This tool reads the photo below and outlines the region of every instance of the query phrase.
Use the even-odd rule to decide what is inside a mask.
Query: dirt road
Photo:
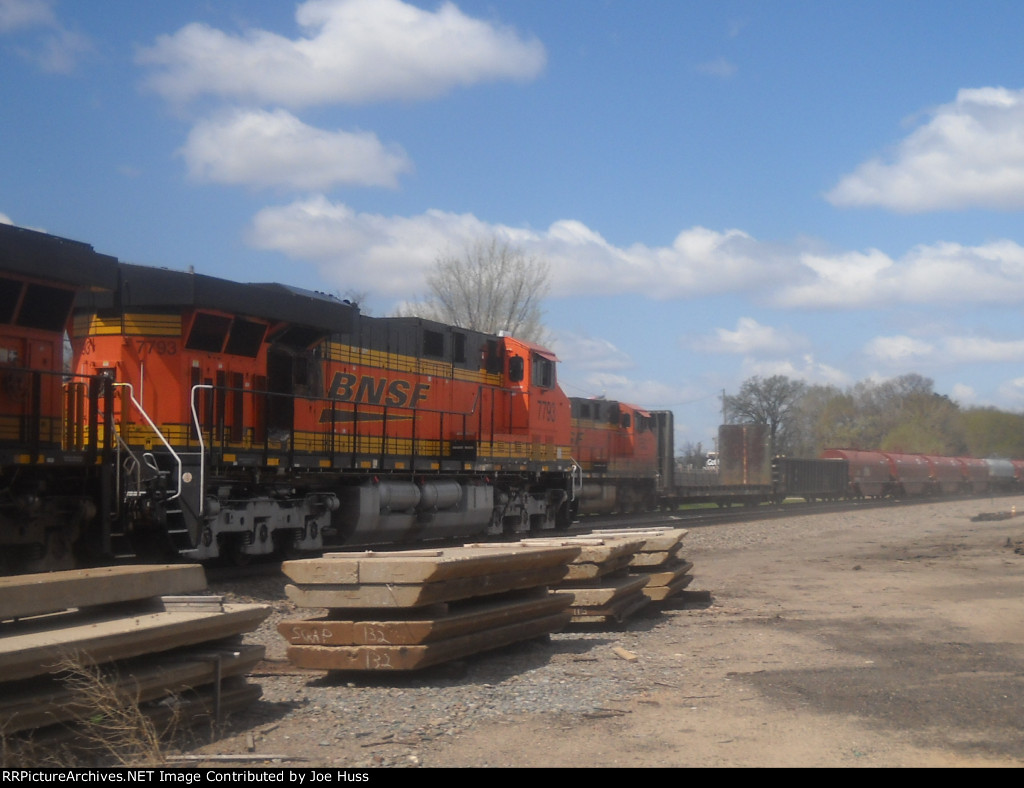
[[[1024,517],[972,523],[978,513],[1024,508],[1024,497],[793,518],[781,521],[693,529],[686,538],[686,554],[695,564],[693,589],[708,591],[710,603],[673,608],[583,641],[560,635],[543,644],[526,645],[480,657],[457,675],[433,673],[389,689],[382,682],[294,676],[260,679],[266,699],[250,715],[236,720],[236,734],[201,748],[204,753],[232,752],[248,741],[250,750],[305,758],[303,765],[521,766],[526,767],[1021,766],[1024,756]],[[565,684],[600,692],[607,681],[608,702],[595,702],[588,712],[502,709],[475,716],[467,692],[483,706],[534,691],[552,699]],[[462,724],[452,727],[450,706],[439,706],[449,692],[458,693]],[[356,715],[351,704],[362,696],[368,704]],[[391,733],[405,716],[404,733]]]

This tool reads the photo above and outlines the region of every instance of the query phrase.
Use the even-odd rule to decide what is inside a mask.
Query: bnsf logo
[[[338,401],[398,407],[414,407],[421,401],[426,399],[431,385],[423,383],[413,384],[409,381],[400,379],[391,380],[369,376],[357,376],[353,374],[339,372],[334,375],[329,392],[329,397]]]

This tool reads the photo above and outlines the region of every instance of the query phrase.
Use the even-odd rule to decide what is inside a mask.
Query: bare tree
[[[540,342],[544,340],[541,303],[549,290],[549,264],[542,259],[526,255],[522,250],[499,238],[491,237],[467,246],[460,255],[447,253],[438,256],[433,271],[426,277],[430,293],[424,301],[406,305],[403,314],[425,317],[460,327],[490,333],[504,331],[526,341]]]
[[[724,409],[733,422],[752,424],[765,424],[769,427],[770,447],[773,454],[784,453],[789,450],[787,433],[791,430],[795,407],[806,388],[805,384],[781,375],[777,375],[765,379],[755,376],[745,381],[736,396],[724,396]]]

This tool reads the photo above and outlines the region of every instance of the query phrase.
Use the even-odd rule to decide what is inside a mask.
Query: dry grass
[[[125,767],[158,766],[166,763],[165,743],[175,736],[178,726],[178,715],[174,712],[175,696],[163,700],[167,713],[160,716],[168,721],[159,726],[143,711],[137,694],[127,690],[102,669],[79,655],[64,658],[55,669],[60,680],[73,696],[74,719],[56,732],[49,731],[44,735],[4,735],[0,728],[0,768],[27,767],[121,766]]]

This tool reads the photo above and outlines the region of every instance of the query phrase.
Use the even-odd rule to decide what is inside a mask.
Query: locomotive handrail
[[[199,389],[213,390],[214,386],[211,384],[197,384],[192,387],[190,398],[190,405],[194,424],[198,438],[200,458],[200,471],[199,487],[200,493],[198,514],[203,516],[205,505],[205,468],[206,464],[205,455],[205,446],[196,404],[196,395]]]
[[[570,472],[570,476],[571,500],[575,502],[578,491],[582,491],[583,483],[583,472],[582,465],[577,462],[574,458],[570,457],[570,461],[572,465]]]
[[[448,418],[462,422],[462,432],[458,435],[466,435],[467,429],[475,429],[479,440],[493,440],[496,433],[504,431],[495,423],[493,395],[497,392],[516,394],[523,393],[509,388],[477,385],[472,400],[467,407],[424,407],[420,405],[390,405],[384,402],[367,402],[356,400],[344,400],[317,394],[262,390],[206,382],[192,387],[189,405],[200,449],[202,453],[213,446],[203,433],[200,411],[202,404],[198,397],[198,388],[246,397],[280,398],[295,403],[304,402],[325,404],[330,413],[329,422],[320,422],[326,429],[321,438],[325,441],[323,449],[333,458],[336,451],[335,419],[339,411],[351,411],[357,415],[363,412],[379,413],[383,415],[382,424],[383,431],[380,437],[380,450],[386,453],[389,442],[389,414],[398,411],[439,416],[444,424]],[[264,454],[268,449],[269,429],[264,428],[262,437]],[[485,390],[491,394],[492,412],[487,416]],[[294,453],[296,444],[292,439],[287,450]],[[353,441],[351,452],[358,453],[358,443]],[[283,426],[282,428],[294,433],[295,426]],[[507,429],[514,432],[516,428],[510,423]],[[205,474],[205,458],[200,470]],[[577,480],[577,493],[583,482]],[[476,421],[474,416],[479,416],[479,423],[469,424]],[[218,439],[211,434],[214,445]],[[415,433],[412,441],[418,441]],[[223,435],[219,440],[228,440]]]
[[[113,386],[126,388],[131,401],[153,431],[159,438],[170,453],[177,465],[177,488],[174,494],[170,496],[165,500],[170,501],[180,497],[182,490],[183,463],[177,452],[176,452],[163,434],[148,415],[139,401],[135,398],[133,388],[131,384],[126,382],[114,382]]]

